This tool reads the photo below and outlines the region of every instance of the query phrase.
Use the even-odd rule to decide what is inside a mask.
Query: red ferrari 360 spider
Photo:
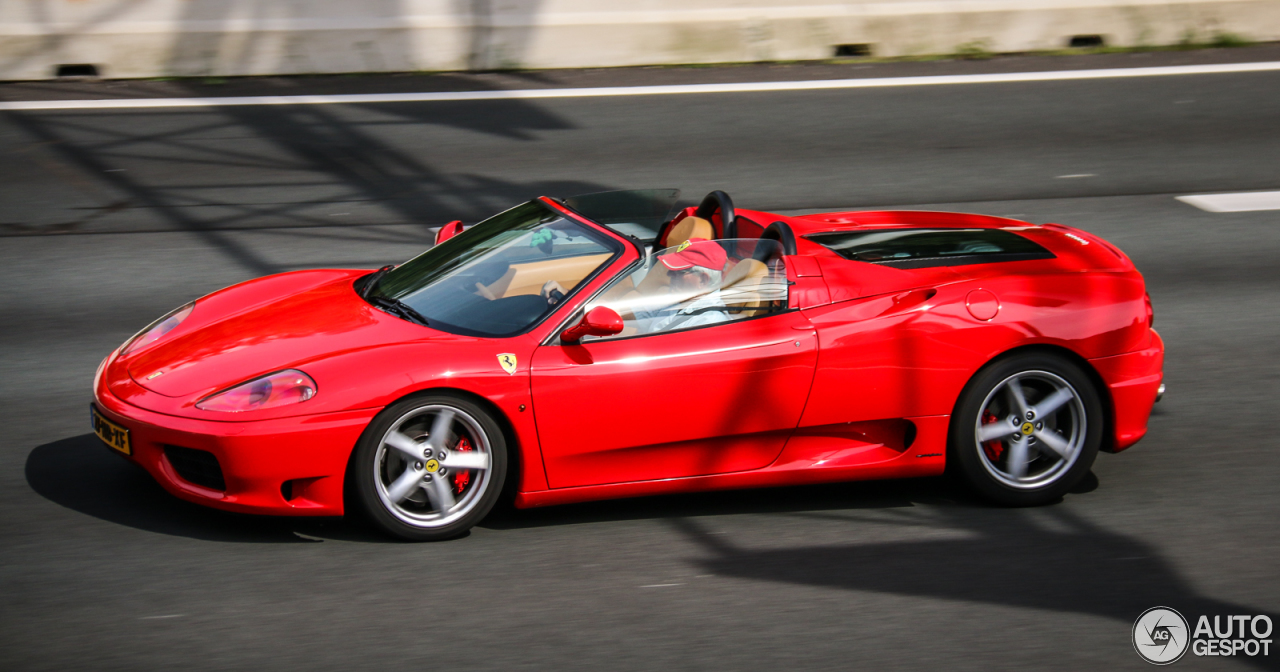
[[[105,359],[94,378],[93,429],[110,447],[144,467],[174,496],[225,510],[283,515],[340,515],[352,506],[389,534],[418,541],[456,536],[479,522],[506,490],[519,508],[658,493],[932,475],[951,470],[993,501],[1010,506],[1053,502],[1086,474],[1099,451],[1120,452],[1143,437],[1152,406],[1162,393],[1163,350],[1142,276],[1123,253],[1097,236],[1065,226],[942,212],[842,212],[789,217],[735,208],[726,193],[712,192],[696,207],[676,209],[677,190],[647,190],[535,199],[472,226],[446,225],[431,248],[403,264],[378,270],[309,270],[263,277],[201,297],[154,322]]]

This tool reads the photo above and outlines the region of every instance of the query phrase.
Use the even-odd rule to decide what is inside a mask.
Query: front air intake
[[[226,487],[222,471],[215,455],[210,452],[176,446],[166,445],[164,449],[164,454],[167,460],[177,474],[184,480],[196,485],[220,491],[225,491]]]

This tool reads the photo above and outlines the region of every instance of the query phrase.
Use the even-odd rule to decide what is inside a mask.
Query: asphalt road
[[[1267,614],[1280,622],[1280,454],[1280,300],[1280,210],[1215,215],[1174,200],[1175,195],[1280,188],[1280,72],[1155,78],[838,91],[504,102],[152,111],[8,113],[0,117],[0,571],[0,667],[6,670],[449,669],[1147,669],[1130,646],[1130,625],[1148,607],[1167,604],[1187,615]],[[88,430],[89,378],[100,359],[139,327],[172,307],[228,284],[267,273],[311,267],[373,267],[411,257],[450,218],[473,220],[530,196],[638,186],[680,186],[690,199],[721,187],[743,207],[787,211],[888,206],[963,210],[1069,224],[1100,234],[1127,251],[1146,275],[1167,348],[1167,397],[1157,408],[1148,437],[1125,454],[1100,456],[1088,481],[1056,506],[1016,510],[989,507],[945,481],[930,479],[641,499],[496,514],[464,539],[425,545],[393,543],[353,523],[233,516],[181,503],[101,446]],[[1270,658],[1183,658],[1186,669],[1280,668],[1274,645]]]

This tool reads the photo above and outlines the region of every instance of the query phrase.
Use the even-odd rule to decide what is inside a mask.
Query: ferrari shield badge
[[[509,353],[497,354],[497,358],[503,370],[510,374],[514,374],[517,366],[517,358],[515,354]]]

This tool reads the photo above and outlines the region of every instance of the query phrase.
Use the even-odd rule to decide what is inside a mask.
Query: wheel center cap
[[[1031,435],[1034,431],[1035,428],[1032,422],[1026,422],[1021,426],[1020,431],[1025,435]]]
[[[431,459],[426,461],[424,465],[425,469],[428,473],[434,473],[438,471],[440,464],[437,460]]]

